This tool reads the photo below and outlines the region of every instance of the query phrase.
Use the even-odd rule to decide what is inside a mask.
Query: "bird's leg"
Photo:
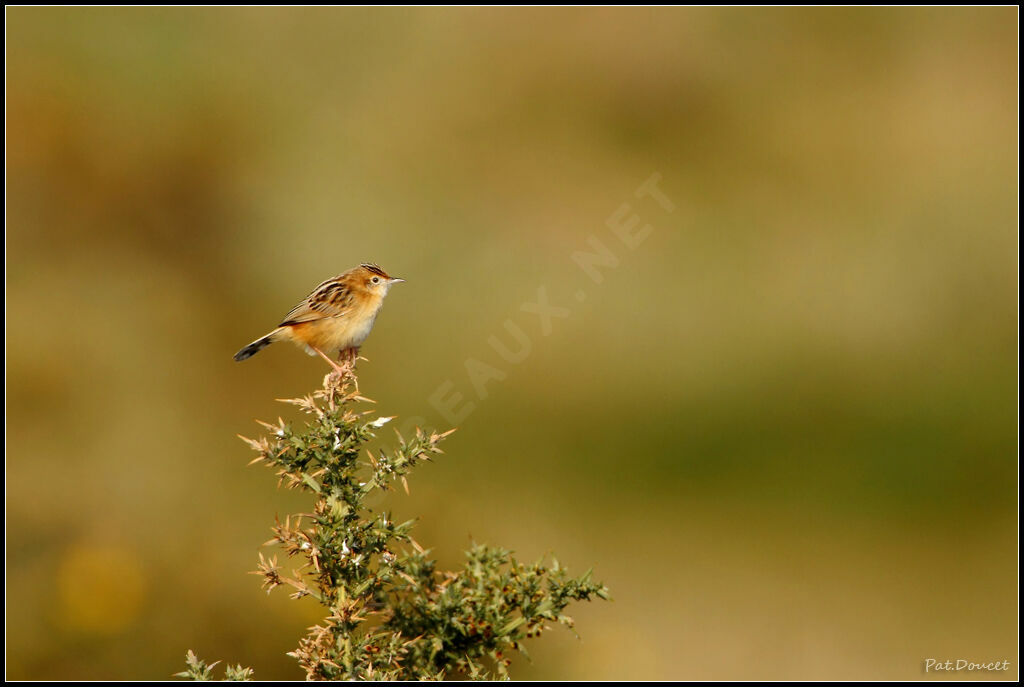
[[[333,368],[333,371],[341,377],[350,372],[346,367],[338,364],[318,348],[311,346],[309,347],[327,361],[329,365]]]

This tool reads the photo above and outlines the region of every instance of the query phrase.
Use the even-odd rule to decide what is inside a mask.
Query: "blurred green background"
[[[448,428],[428,399],[444,384],[476,404],[437,462],[422,468],[390,503],[398,516],[423,516],[416,538],[452,566],[472,539],[511,547],[525,560],[553,551],[575,572],[593,566],[616,600],[575,608],[580,639],[561,629],[530,646],[535,663],[514,666],[514,677],[542,679],[916,679],[926,659],[1009,660],[1017,677],[1017,9],[98,9],[7,9],[7,676],[19,679],[163,679],[183,668],[184,651],[253,666],[259,679],[302,677],[286,653],[319,617],[317,604],[264,595],[251,571],[275,517],[307,507],[300,495],[281,492],[235,436],[259,431],[252,420],[296,416],[274,398],[301,395],[319,384],[327,366],[284,344],[237,365],[230,355],[268,329],[318,282],[369,259],[409,281],[393,290],[362,353],[360,385],[385,413]],[[596,286],[570,259],[597,236],[621,261]],[[635,251],[618,241],[605,222],[625,202],[653,231]],[[506,319],[526,331],[533,348],[521,364],[504,363],[487,342],[493,335],[513,346]],[[540,289],[569,313],[543,335],[539,317],[521,309]],[[655,171],[677,210],[671,214],[633,191]],[[471,358],[502,373],[480,401],[464,365]]]

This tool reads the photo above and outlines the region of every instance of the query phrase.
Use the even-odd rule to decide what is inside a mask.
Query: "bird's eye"
[[[379,283],[380,279],[376,276],[372,278],[372,282],[375,283]]]

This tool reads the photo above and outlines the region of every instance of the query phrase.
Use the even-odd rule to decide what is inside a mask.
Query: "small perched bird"
[[[243,348],[233,356],[236,361],[245,360],[274,342],[289,340],[305,348],[312,355],[318,354],[326,360],[338,374],[350,373],[355,364],[359,348],[370,332],[384,299],[392,285],[405,280],[390,276],[376,264],[365,263],[338,276],[323,282],[287,314],[277,328]],[[344,367],[335,362],[326,352],[338,351],[339,361],[347,357]]]

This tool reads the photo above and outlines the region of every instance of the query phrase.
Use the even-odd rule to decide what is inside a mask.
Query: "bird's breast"
[[[368,336],[374,324],[377,315],[379,311],[379,306],[368,313],[353,321],[347,332],[347,336],[349,336],[351,340],[350,346],[358,347],[363,343]]]
[[[342,351],[349,348],[358,347],[365,341],[371,330],[382,303],[382,298],[369,301],[341,316],[329,317],[289,326],[289,335],[298,343],[318,348],[323,351]]]

